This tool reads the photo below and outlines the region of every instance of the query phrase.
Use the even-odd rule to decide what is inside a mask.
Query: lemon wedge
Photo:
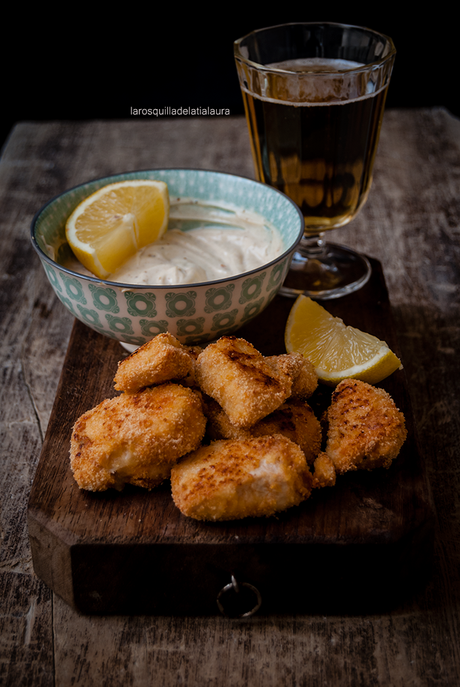
[[[301,353],[312,362],[316,370],[319,380],[327,385],[334,386],[345,378],[355,378],[375,385],[401,367],[401,362],[384,341],[353,327],[345,325],[342,319],[333,316],[320,305],[307,296],[299,295],[289,314],[285,330],[285,345],[287,351]]]
[[[67,220],[66,227],[67,241],[78,260],[90,271],[101,279],[106,279],[140,248],[159,239],[167,229],[169,214],[169,197],[167,184],[161,181],[145,179],[136,179],[117,182],[104,186],[89,196],[78,205]]]

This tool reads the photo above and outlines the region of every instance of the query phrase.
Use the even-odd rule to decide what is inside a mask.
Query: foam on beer
[[[294,60],[270,63],[264,66],[266,70],[274,70],[274,79],[270,78],[270,71],[266,72],[266,78],[260,94],[242,86],[242,88],[255,97],[268,101],[276,102],[295,103],[300,106],[326,106],[333,102],[348,102],[372,96],[379,91],[370,77],[363,90],[362,74],[359,70],[367,66],[362,63],[341,59],[319,58],[299,58]],[[320,73],[322,78],[317,78]],[[336,75],[341,75],[339,80]]]

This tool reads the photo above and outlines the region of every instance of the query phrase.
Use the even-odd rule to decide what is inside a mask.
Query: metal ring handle
[[[258,611],[262,603],[262,599],[259,591],[254,585],[244,582],[239,585],[234,575],[231,575],[231,582],[221,589],[217,597],[217,605],[222,615],[227,617],[246,618],[251,616]],[[241,593],[241,587],[247,588],[255,594],[256,598],[256,605],[248,611],[235,616],[229,616],[221,602],[221,598],[227,593],[231,591],[237,594]]]

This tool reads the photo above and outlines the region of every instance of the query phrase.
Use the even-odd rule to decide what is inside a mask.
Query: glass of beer
[[[304,236],[292,260],[291,267],[280,293],[291,297],[303,293],[318,299],[338,298],[360,288],[370,279],[371,267],[366,257],[344,246],[326,241],[323,233],[345,225],[353,219],[365,202],[369,192],[386,96],[396,52],[392,39],[366,28],[330,23],[292,23],[257,30],[234,42],[234,53],[245,110],[257,179],[275,187],[295,201],[303,213],[305,224]]]

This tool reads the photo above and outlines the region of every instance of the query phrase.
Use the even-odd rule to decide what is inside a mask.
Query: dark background
[[[460,117],[460,105],[457,48],[460,38],[452,12],[452,5],[441,2],[431,11],[420,9],[420,4],[411,4],[417,11],[408,11],[409,4],[401,1],[369,5],[357,3],[347,10],[344,3],[330,2],[322,9],[304,2],[302,11],[266,9],[251,12],[251,3],[246,6],[213,3],[211,15],[201,9],[181,10],[178,5],[168,7],[131,5],[82,7],[71,7],[65,19],[55,12],[36,10],[34,16],[27,10],[27,26],[19,11],[15,20],[4,24],[5,39],[2,46],[4,98],[1,114],[0,145],[16,121],[45,120],[131,119],[130,108],[155,107],[229,107],[232,114],[243,114],[243,108],[233,58],[233,40],[256,28],[291,21],[334,21],[370,27],[391,36],[398,50],[386,107],[403,107],[443,106]]]

